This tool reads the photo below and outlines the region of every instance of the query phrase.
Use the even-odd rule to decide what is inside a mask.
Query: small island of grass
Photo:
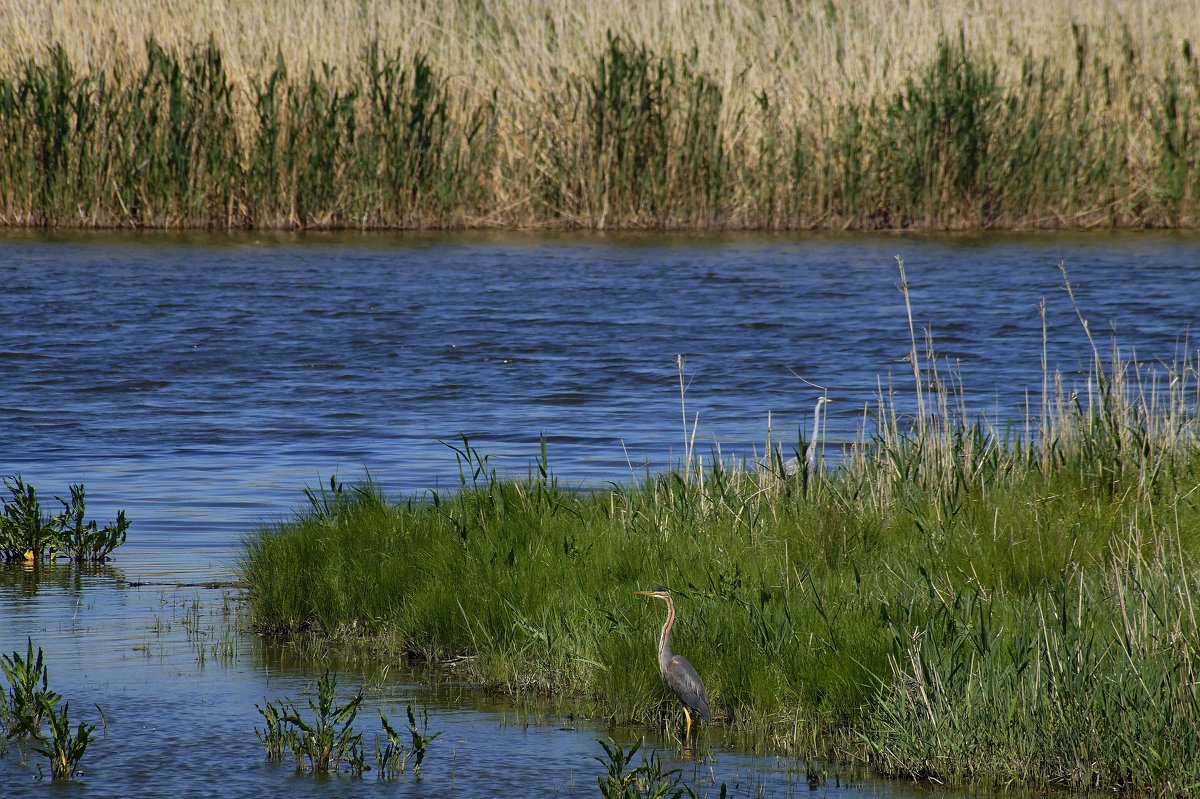
[[[662,617],[632,594],[661,584],[672,589],[679,613],[672,644],[698,668],[708,688],[715,724],[772,748],[867,763],[884,774],[928,780],[1184,794],[1200,785],[1200,633],[1195,606],[1200,594],[1200,451],[1196,423],[1196,364],[1179,364],[1157,381],[1136,363],[1096,358],[1092,375],[1074,390],[1048,374],[1039,417],[1006,432],[966,420],[956,408],[953,381],[913,349],[920,412],[905,422],[886,396],[871,413],[874,426],[827,468],[786,469],[779,447],[760,463],[704,463],[692,452],[680,468],[628,485],[568,490],[556,483],[544,453],[527,479],[501,479],[466,439],[455,447],[462,475],[461,490],[392,502],[372,482],[309,493],[310,507],[291,521],[264,527],[247,540],[243,565],[254,621],[265,632],[360,640],[384,653],[431,664],[453,660],[464,679],[510,695],[547,694],[591,717],[681,730],[682,714],[659,677],[653,651]]]

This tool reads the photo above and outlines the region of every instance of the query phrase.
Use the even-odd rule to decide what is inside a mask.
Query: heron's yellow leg
[[[685,729],[685,742],[690,739],[691,720],[690,713],[686,705],[684,708],[686,724]]]

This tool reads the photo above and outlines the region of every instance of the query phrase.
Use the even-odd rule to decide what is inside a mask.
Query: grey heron
[[[831,402],[826,396],[820,396],[817,401],[814,411],[813,428],[811,437],[808,444],[806,455],[806,467],[809,474],[813,473],[816,464],[817,444],[821,429],[821,414],[823,406]],[[791,478],[799,474],[801,466],[799,456],[791,458],[783,464],[784,477]]]
[[[674,603],[670,594],[665,588],[659,588],[653,591],[637,591],[636,594],[663,600],[667,607],[667,616],[661,632],[658,651],[658,663],[662,674],[666,682],[682,703],[686,720],[685,742],[690,736],[691,714],[693,711],[706,722],[711,721],[711,713],[704,684],[693,665],[683,655],[673,654],[670,649],[670,636],[675,617]]]

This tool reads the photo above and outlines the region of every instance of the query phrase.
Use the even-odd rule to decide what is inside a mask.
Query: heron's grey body
[[[711,713],[704,684],[692,664],[683,655],[669,655],[665,667],[660,656],[660,667],[668,684],[681,701],[687,708],[696,713],[706,722],[711,722]]]
[[[667,616],[661,631],[658,654],[658,660],[661,672],[668,685],[684,705],[687,728],[686,738],[690,734],[691,720],[690,712],[694,712],[707,722],[711,722],[711,713],[704,684],[693,665],[682,655],[673,654],[670,649],[670,635],[675,616],[673,601],[669,593],[662,589],[651,592],[635,592],[642,595],[660,599],[667,603]]]

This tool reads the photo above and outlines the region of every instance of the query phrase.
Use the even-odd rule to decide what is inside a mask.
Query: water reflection
[[[0,589],[12,592],[4,594],[14,599],[35,597],[44,589],[48,588],[60,591],[69,591],[80,594],[88,587],[98,584],[125,585],[127,581],[120,567],[109,563],[100,564],[59,561],[49,563],[20,561],[5,565],[0,571]]]

